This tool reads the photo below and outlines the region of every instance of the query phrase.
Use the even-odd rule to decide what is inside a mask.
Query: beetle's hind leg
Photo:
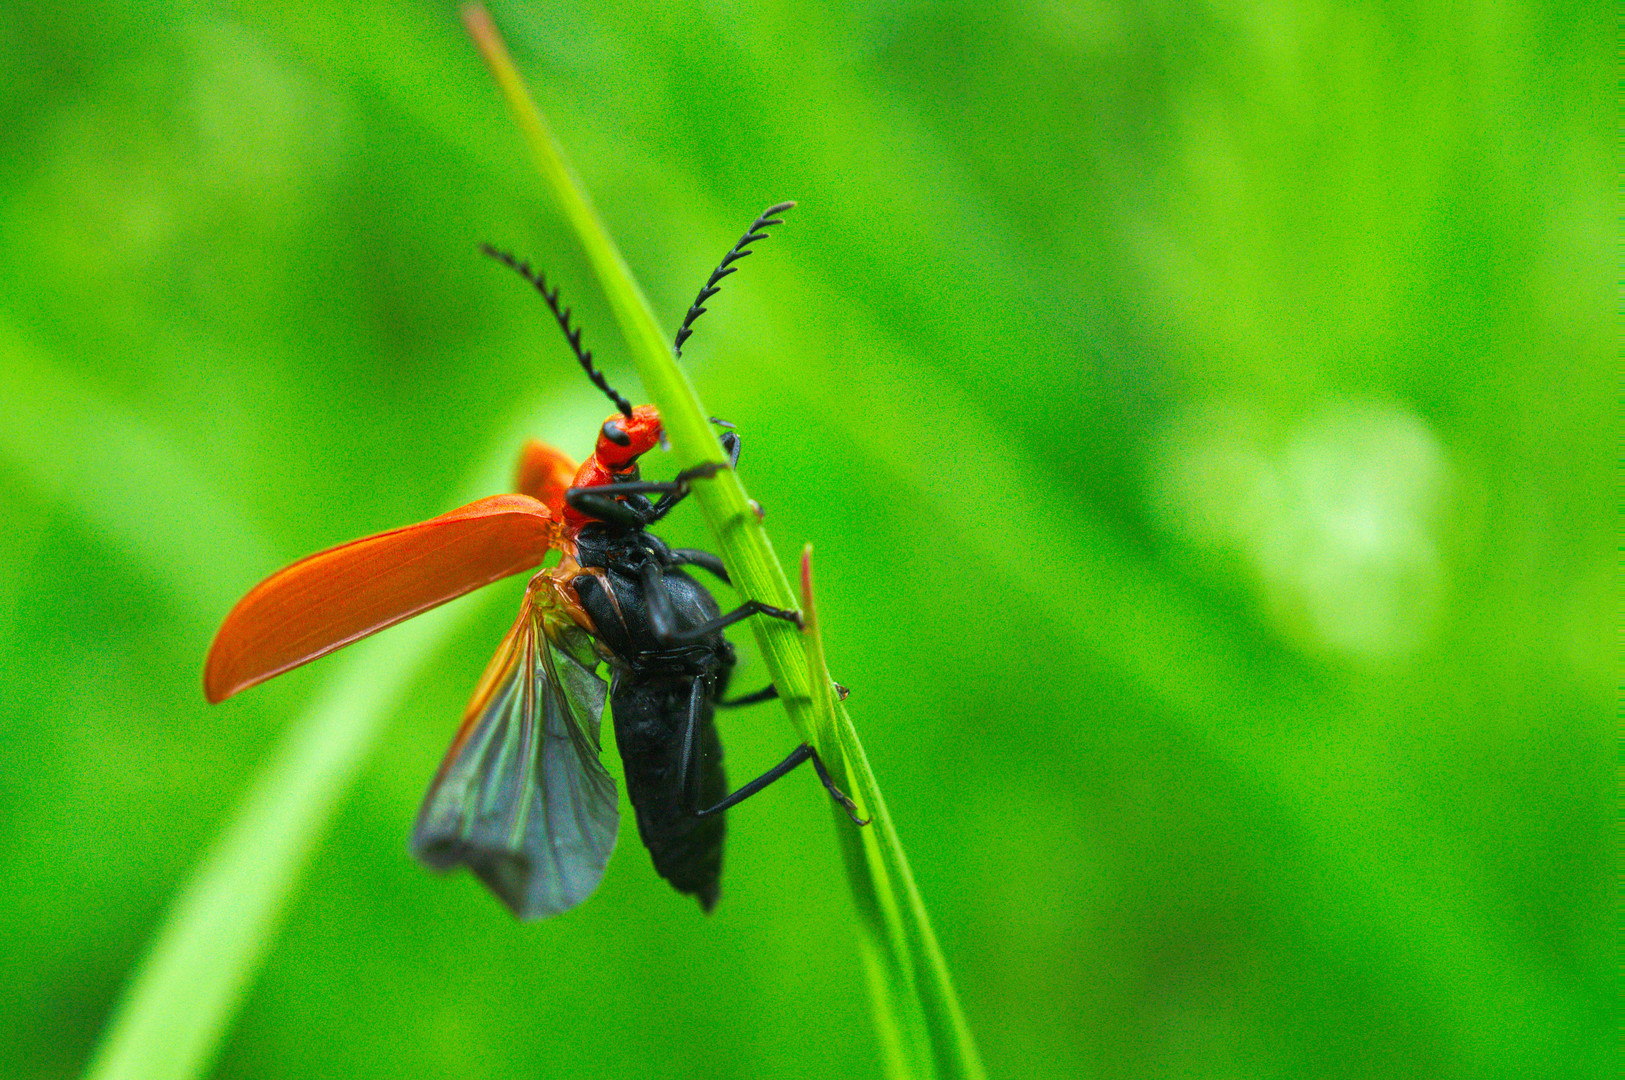
[[[853,822],[861,828],[873,820],[860,817],[855,802],[836,785],[816,751],[807,743],[800,744],[780,763],[709,808],[701,808],[697,806],[703,764],[696,747],[704,711],[704,701],[709,689],[703,677],[693,682],[679,745],[679,766],[684,803],[694,817],[706,817],[721,813],[751,797],[810,759],[821,783],[832,798],[841,805]],[[776,689],[771,686],[748,698],[764,700],[776,695]],[[739,699],[731,704],[744,704],[745,700]]]
[[[831,797],[840,804],[854,823],[861,827],[873,820],[859,817],[856,805],[834,782],[816,751],[808,743],[802,743],[777,765],[710,808],[691,810],[695,817],[704,817],[723,812],[757,793],[810,759],[822,784]],[[691,784],[684,785],[691,794],[696,788]],[[691,741],[691,737],[685,740],[685,749]]]

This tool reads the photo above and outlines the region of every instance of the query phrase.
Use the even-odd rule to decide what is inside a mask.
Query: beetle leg
[[[713,477],[725,467],[716,462],[705,462],[681,472],[669,484],[661,489],[662,498],[653,507],[651,521],[659,520],[671,511],[691,490],[690,483],[695,480]],[[736,468],[739,459],[741,448],[739,437],[731,429],[720,433],[719,441],[728,459],[726,468]],[[655,494],[654,489],[646,493]]]
[[[651,521],[658,520],[667,514],[691,492],[691,481],[713,477],[718,473],[737,464],[738,454],[738,439],[727,433],[731,440],[730,460],[727,466],[714,462],[704,462],[681,472],[668,484],[652,485],[648,493],[653,494],[659,491],[663,496],[653,507]],[[729,439],[724,439],[725,447],[729,446]]]
[[[693,481],[711,477],[727,468],[736,467],[740,454],[740,443],[737,435],[730,431],[724,431],[719,439],[729,459],[726,465],[716,462],[705,462],[680,472],[671,482],[635,481],[566,489],[565,500],[572,508],[591,517],[635,528],[642,528],[663,518],[690,493]],[[628,506],[621,498],[628,495],[661,495],[660,499],[651,506],[641,508]]]
[[[667,642],[677,644],[696,641],[726,628],[754,615],[759,614],[792,622],[799,630],[804,626],[800,612],[775,607],[756,600],[749,600],[733,611],[722,615],[705,623],[683,630],[672,629],[662,636]]]
[[[783,761],[754,780],[746,784],[713,807],[694,811],[694,816],[703,817],[722,812],[740,803],[782,777],[809,759],[813,761],[815,769],[821,782],[832,798],[840,804],[855,824],[861,826],[869,824],[870,819],[859,818],[855,803],[835,785],[818,755],[809,744],[801,743]]]
[[[709,572],[725,584],[732,584],[720,557],[712,553],[696,549],[679,548],[671,550],[671,564],[696,566]]]
[[[667,644],[681,644],[695,642],[756,614],[783,619],[802,627],[802,618],[798,612],[774,607],[755,600],[748,601],[733,611],[692,627],[680,630],[676,625],[676,615],[659,566],[650,561],[642,566],[641,576],[651,629],[656,637]]]
[[[776,685],[770,684],[761,690],[730,700],[717,700],[713,703],[718,707],[728,708],[745,706],[776,699],[779,695]]]
[[[873,818],[859,818],[855,802],[838,787],[830,776],[819,755],[808,746],[808,751],[820,781],[832,798],[841,805],[855,825],[861,827],[870,823]]]
[[[651,521],[660,519],[668,513],[690,492],[690,481],[715,476],[724,467],[714,462],[706,462],[679,473],[672,483],[673,487],[655,504]],[[725,424],[728,429],[720,433],[719,441],[728,459],[727,468],[731,469],[737,467],[741,451],[740,439],[731,426],[712,417],[712,422]]]
[[[691,492],[691,481],[717,475],[725,466],[715,462],[707,462],[681,473],[672,481],[631,481],[566,489],[565,500],[572,508],[591,517],[635,528],[641,528],[660,520]],[[639,507],[626,503],[623,497],[632,495],[662,495],[656,503]]]
[[[591,518],[638,530],[652,521],[653,508],[643,499],[642,506],[624,501],[621,496],[643,494],[644,490],[652,486],[658,490],[664,490],[664,486],[639,483],[616,484],[568,488],[564,494],[565,502],[573,509]]]

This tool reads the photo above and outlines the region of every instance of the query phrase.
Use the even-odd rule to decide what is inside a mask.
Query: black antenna
[[[570,325],[571,309],[560,307],[558,287],[549,289],[542,273],[532,269],[529,263],[487,244],[482,244],[480,250],[516,272],[535,287],[549,307],[581,365],[593,383],[610,398],[617,409],[628,418],[633,417],[633,409],[630,403],[609,385],[605,376],[594,366],[590,350],[584,349],[581,343],[581,330]]]
[[[755,219],[747,232],[722,260],[712,273],[689,310],[675,337],[674,348],[676,355],[680,357],[683,345],[692,332],[692,325],[707,309],[702,305],[720,290],[720,281],[738,268],[730,265],[752,252],[748,245],[767,237],[765,229],[783,222],[776,215],[782,214],[796,206],[795,202],[787,201],[771,206]]]

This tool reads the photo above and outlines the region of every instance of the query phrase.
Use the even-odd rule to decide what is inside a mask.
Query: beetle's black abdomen
[[[606,568],[575,580],[576,593],[594,621],[597,635],[615,657],[610,703],[616,739],[641,837],[659,874],[680,891],[695,896],[707,912],[717,902],[726,824],[722,813],[697,818],[694,810],[718,805],[728,794],[720,739],[713,723],[713,702],[734,664],[733,650],[718,631],[688,644],[668,645],[655,634],[647,613],[647,599],[639,579],[620,568],[625,552],[593,551]],[[664,571],[663,583],[678,630],[701,626],[718,615],[718,608],[709,593],[675,566]],[[694,752],[699,760],[694,793],[683,792],[682,739],[696,701],[699,709]],[[648,550],[663,550],[651,537]]]
[[[724,814],[694,817],[691,806],[711,807],[728,795],[720,742],[713,720],[709,693],[704,701],[696,748],[701,764],[698,793],[692,806],[684,797],[680,760],[680,723],[687,714],[694,676],[636,681],[618,678],[611,695],[614,729],[641,838],[659,874],[680,892],[694,895],[707,913],[718,900],[725,828]]]

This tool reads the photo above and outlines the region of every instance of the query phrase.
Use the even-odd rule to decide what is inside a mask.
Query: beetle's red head
[[[614,414],[603,423],[596,445],[595,456],[602,465],[614,472],[621,472],[633,466],[638,458],[656,447],[662,440],[662,426],[658,411],[654,405],[643,405],[635,408],[630,416],[620,413]]]

